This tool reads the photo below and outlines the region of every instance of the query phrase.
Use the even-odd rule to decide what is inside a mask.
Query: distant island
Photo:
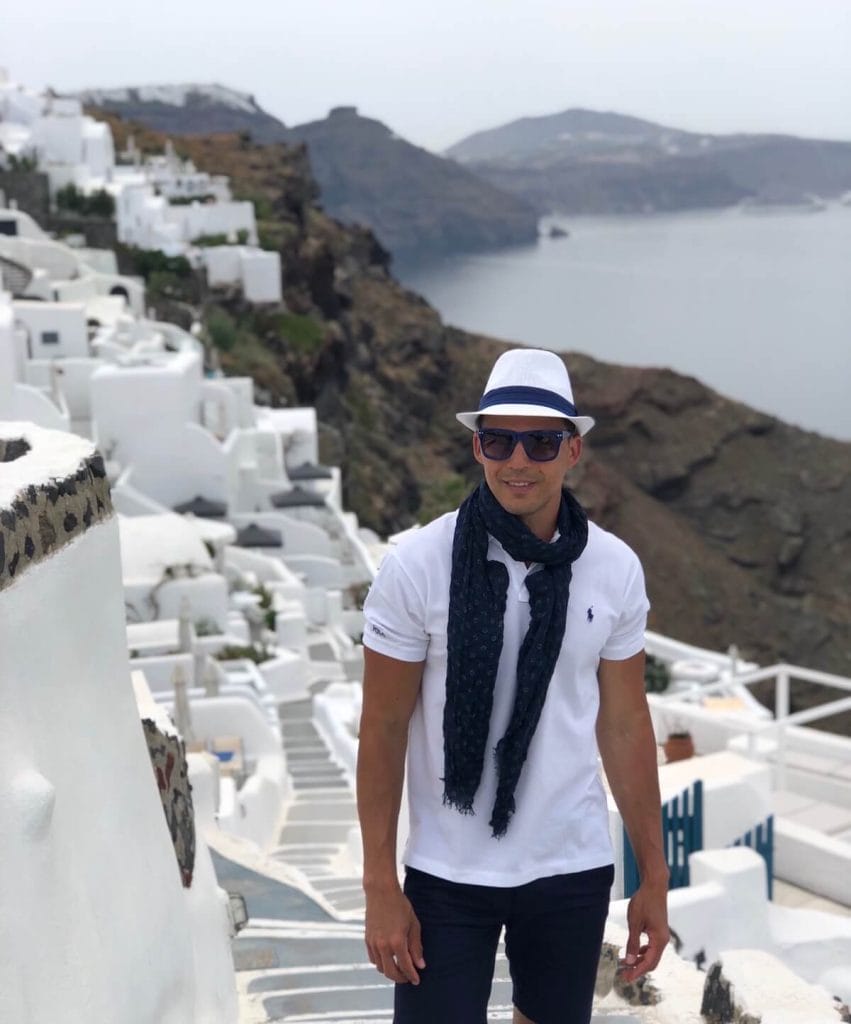
[[[616,113],[569,109],[557,114],[522,119],[468,136],[445,153],[491,183],[533,204],[541,213],[590,214],[641,213],[730,206],[745,201],[756,206],[775,204],[813,206],[815,197],[840,198],[851,186],[851,143],[805,139],[781,135],[716,135],[688,132]]]
[[[337,219],[367,225],[398,262],[418,262],[445,255],[536,241],[539,217],[548,214],[630,214],[727,207],[745,202],[754,210],[775,204],[817,209],[820,199],[839,198],[851,191],[851,144],[778,135],[717,135],[689,132],[618,113],[573,109],[546,116],[525,118],[468,136],[440,157],[408,142],[379,121],[360,115],[354,106],[336,107],[325,119],[289,127],[262,109],[253,96],[216,85],[191,84],[92,90],[79,94],[95,115],[99,110],[173,136],[228,132],[238,134],[244,142],[306,144],[324,210]]]

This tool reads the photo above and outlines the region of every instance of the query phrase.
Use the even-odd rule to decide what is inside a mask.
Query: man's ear
[[[579,461],[583,450],[583,438],[578,434],[574,434],[569,438],[568,443],[571,455],[569,468],[573,468]]]
[[[484,456],[482,455],[480,441],[477,431],[474,431],[472,437],[472,442],[473,454],[476,461],[481,464],[484,464]]]

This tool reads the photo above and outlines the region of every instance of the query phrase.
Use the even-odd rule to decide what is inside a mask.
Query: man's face
[[[494,496],[505,510],[520,517],[531,531],[541,539],[549,541],[555,529],[565,475],[579,460],[582,449],[582,440],[579,436],[568,437],[567,432],[570,428],[563,420],[547,417],[482,416],[480,422],[480,428],[495,427],[516,431],[541,430],[564,430],[565,436],[558,454],[554,461],[536,462],[528,457],[522,444],[518,442],[509,458],[503,461],[492,460],[483,456],[477,432],[473,436],[473,449],[475,460],[482,465],[486,482]]]

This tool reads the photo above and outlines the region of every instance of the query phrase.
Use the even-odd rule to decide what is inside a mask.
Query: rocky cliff
[[[341,220],[368,225],[398,260],[413,261],[453,252],[478,250],[536,240],[538,213],[524,200],[503,191],[453,162],[434,155],[400,138],[379,121],[360,116],[355,108],[343,107],[332,111],[326,119],[290,128],[288,139],[307,144],[313,170],[319,184],[324,209]]]
[[[621,534],[643,557],[652,603],[651,628],[719,650],[736,641],[744,655],[766,663],[782,659],[851,675],[851,524],[851,446],[796,429],[714,393],[694,380],[666,370],[610,366],[576,353],[567,356],[580,406],[598,418],[572,485],[597,522]],[[249,145],[233,137],[210,137],[181,143],[200,167],[232,175],[238,190],[259,198],[267,216],[260,227],[281,251],[287,312],[250,310],[234,298],[207,295],[204,316],[226,318],[233,330],[210,334],[228,371],[253,373],[262,396],[271,403],[314,403],[323,426],[323,458],[343,465],[346,501],[366,524],[385,534],[452,507],[476,481],[479,472],[470,455],[470,434],[454,421],[454,412],[476,403],[494,357],[505,347],[501,342],[446,327],[428,303],[393,280],[385,252],[368,231],[345,228],[318,209],[304,148]],[[169,310],[173,315],[192,314],[171,296]]]
[[[215,85],[163,85],[109,90],[92,90],[79,94],[92,111],[113,114],[160,132],[181,136],[221,132],[237,133],[245,140],[269,144],[281,141],[308,146],[313,172],[321,189],[323,207],[333,216],[348,223],[368,225],[395,258],[413,262],[440,255],[532,242],[537,236],[538,214],[530,204],[478,177],[452,160],[441,158],[402,139],[379,121],[360,116],[354,107],[333,109],[326,119],[289,128],[261,108],[254,97]]]

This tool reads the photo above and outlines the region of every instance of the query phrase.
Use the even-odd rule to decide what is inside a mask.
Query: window
[[[43,345],[54,344],[59,344],[60,340],[60,334],[56,331],[43,331],[41,334],[41,342]]]
[[[2,219],[4,220],[0,220],[0,235],[17,236],[18,232],[17,220]]]

